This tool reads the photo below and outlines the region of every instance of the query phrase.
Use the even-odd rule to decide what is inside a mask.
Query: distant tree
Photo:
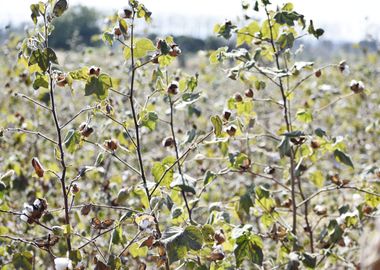
[[[87,46],[96,46],[97,42],[92,41],[92,36],[100,33],[101,32],[98,21],[99,21],[99,14],[97,10],[93,8],[89,8],[84,6],[79,5],[71,8],[68,12],[58,19],[53,22],[55,29],[52,34],[51,39],[50,46],[54,48],[69,49],[78,46],[79,44]]]

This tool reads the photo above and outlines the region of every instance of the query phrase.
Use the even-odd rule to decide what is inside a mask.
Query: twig
[[[118,257],[121,257],[126,250],[130,247],[141,233],[142,231],[139,230],[138,232],[123,249],[119,254]]]
[[[51,108],[50,108],[35,100],[21,93],[15,93],[14,96],[17,97],[21,97],[41,107],[49,111],[51,111]]]
[[[190,152],[196,148],[197,146],[198,145],[208,138],[213,132],[214,131],[211,131],[208,133],[197,142],[192,144],[181,156],[168,167],[166,169],[157,182],[150,194],[151,197],[159,186],[162,181],[165,177],[168,172],[179,162]]]
[[[38,131],[33,131],[21,128],[8,128],[4,129],[4,132],[18,132],[22,133],[33,134],[39,137],[43,138],[48,141],[54,144],[58,144],[57,142],[40,132]]]
[[[87,111],[92,110],[96,108],[95,106],[91,107],[90,107],[82,109],[70,119],[64,124],[60,126],[60,129],[62,129],[66,127],[66,126],[74,120],[81,114]]]

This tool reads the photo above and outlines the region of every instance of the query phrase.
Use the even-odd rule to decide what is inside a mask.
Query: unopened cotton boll
[[[73,269],[72,265],[72,261],[70,259],[66,258],[55,258],[54,261],[55,265],[55,269],[58,270],[62,270]]]

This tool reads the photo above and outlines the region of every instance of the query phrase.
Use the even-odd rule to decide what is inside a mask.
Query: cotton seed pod
[[[245,158],[240,166],[241,169],[244,170],[248,170],[251,164],[251,160],[248,158],[246,158],[246,160]]]
[[[57,76],[57,85],[60,87],[64,87],[68,82],[66,77],[65,74],[61,73]]]
[[[232,125],[231,125],[227,127],[226,130],[226,131],[229,136],[233,136],[235,135],[237,130],[236,126]]]
[[[311,143],[311,147],[314,149],[316,149],[320,147],[320,142],[316,140],[312,140]]]
[[[100,68],[96,66],[91,66],[89,69],[89,70],[88,74],[91,75],[99,76],[100,74]]]
[[[80,189],[77,184],[73,184],[72,189],[72,193],[75,194],[79,192],[80,190]]]
[[[292,200],[289,198],[285,200],[286,201],[281,202],[281,207],[288,208],[290,208],[292,204]]]
[[[40,162],[38,159],[39,158],[34,157],[32,160],[32,165],[34,169],[36,174],[40,177],[43,177],[44,175],[44,171],[45,171]]]
[[[158,58],[160,55],[160,53],[156,53],[152,55],[151,62],[155,64],[159,64]]]
[[[353,92],[357,94],[358,93],[360,93],[364,91],[365,89],[364,83],[361,81],[352,80],[350,83],[350,88]]]
[[[118,144],[117,140],[113,139],[109,139],[111,140],[106,140],[104,144],[107,149],[113,151],[117,149],[118,145]]]
[[[114,35],[118,37],[122,35],[122,32],[120,28],[118,27],[116,27],[113,29]]]
[[[179,83],[177,81],[173,81],[168,87],[167,89],[167,93],[173,95],[179,94],[178,93]]]
[[[348,179],[343,179],[342,182],[342,184],[340,185],[345,186],[350,183],[350,180]]]
[[[113,110],[113,107],[109,104],[108,103],[105,107],[107,114],[112,114]]]
[[[118,11],[118,16],[123,19],[127,19],[132,17],[133,12],[131,8],[130,7],[126,7],[121,9]]]
[[[269,174],[274,174],[275,172],[275,168],[271,167],[272,166],[268,166],[264,168],[264,173]]]
[[[243,99],[240,93],[235,93],[234,96],[235,101],[238,102],[242,102],[243,100]]]
[[[223,114],[223,118],[227,121],[228,121],[232,113],[230,113],[232,112],[228,110],[224,110]]]
[[[322,216],[326,215],[327,213],[327,208],[325,206],[321,205],[316,205],[313,210],[317,215]]]
[[[168,137],[164,139],[162,143],[163,146],[166,147],[170,147],[174,145],[174,139],[172,137]]]
[[[344,60],[340,62],[339,65],[339,69],[342,73],[342,74],[346,76],[349,75],[350,71],[349,67],[346,62],[346,60],[345,62]]]
[[[217,231],[216,231],[214,235],[214,240],[216,241],[217,245],[223,244],[225,241],[226,240],[225,237],[223,230],[222,229]]]
[[[81,214],[85,216],[88,215],[92,208],[92,204],[88,204],[84,205],[81,209]]]
[[[249,98],[253,98],[254,94],[253,90],[250,88],[245,91],[245,96]]]
[[[212,261],[223,260],[225,256],[225,254],[224,253],[220,251],[215,250],[210,253],[210,255],[206,258],[210,261]]]
[[[371,214],[373,210],[373,208],[366,204],[365,203],[362,207],[362,209],[361,209],[363,213],[367,214]]]
[[[179,56],[181,54],[181,50],[177,44],[172,44],[171,47],[171,49],[169,53],[170,56],[175,57]]]
[[[91,127],[87,126],[84,130],[81,131],[82,136],[87,137],[89,137],[93,132],[95,130]]]

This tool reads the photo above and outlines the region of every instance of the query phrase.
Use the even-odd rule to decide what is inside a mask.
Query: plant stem
[[[53,117],[57,135],[58,142],[57,142],[60,153],[60,159],[62,171],[60,178],[62,193],[64,201],[65,215],[65,225],[70,226],[69,210],[68,199],[68,194],[66,191],[66,187],[65,183],[67,167],[65,161],[65,153],[63,147],[63,143],[61,131],[55,105],[54,86],[51,69],[51,65],[49,55],[47,57],[48,67],[47,71],[49,79],[49,85],[51,105],[51,110]],[[45,39],[45,47],[48,48],[48,26],[46,16],[46,12],[44,15]],[[66,237],[67,247],[68,251],[71,251],[71,243],[70,236],[68,233]]]
[[[131,22],[130,46],[131,58],[131,74],[130,89],[129,98],[134,124],[136,139],[136,148],[141,176],[143,183],[146,195],[147,196],[150,208],[152,209],[150,204],[151,200],[151,195],[148,188],[145,173],[142,156],[141,152],[141,148],[139,130],[139,126],[137,116],[135,109],[134,98],[134,86],[136,67],[135,68],[134,49],[134,27],[135,11],[133,11]],[[155,214],[152,212],[153,217],[156,225],[156,231],[160,239],[161,233],[159,226],[158,220]],[[170,269],[169,264],[167,259],[165,262],[165,268],[168,270]]]
[[[172,138],[173,140],[176,157],[177,160],[179,160],[179,152],[176,137],[174,129],[174,122],[173,118],[174,112],[173,103],[170,94],[167,96],[169,97],[170,109],[170,123]],[[181,190],[181,193],[184,200],[189,217],[190,222],[192,222],[192,210],[189,206],[188,200],[187,199],[186,194],[184,190]],[[177,164],[179,174],[180,174],[183,183],[185,186],[185,180],[183,175],[181,163],[179,161]]]
[[[295,172],[294,174],[295,168],[295,159],[293,147],[290,152],[290,158],[289,156],[290,163],[290,167],[291,189],[292,207],[293,221],[292,232],[295,237],[297,236],[297,207],[295,197],[296,181]],[[281,77],[279,77],[279,86],[283,102],[283,116],[286,124],[287,132],[291,132],[292,128],[290,122],[288,107],[287,99],[285,91]],[[265,11],[267,16],[270,33],[270,41],[275,57],[276,66],[279,71],[281,68],[279,61],[279,56],[274,42],[273,31],[270,16],[266,6],[265,7]],[[297,245],[295,240],[293,245],[293,249],[296,250]]]

